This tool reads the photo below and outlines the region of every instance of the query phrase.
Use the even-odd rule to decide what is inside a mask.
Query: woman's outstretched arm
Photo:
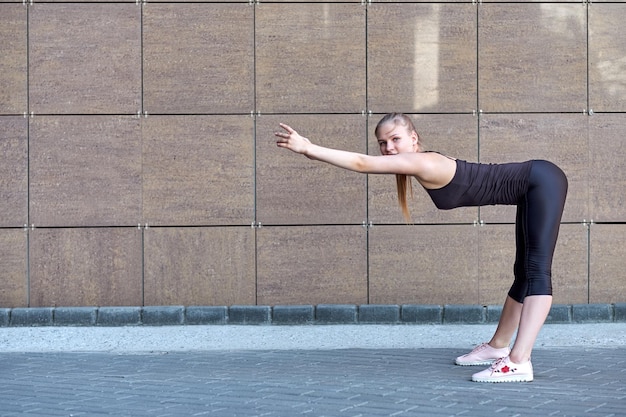
[[[403,174],[420,176],[420,168],[423,168],[424,161],[418,153],[408,153],[395,155],[379,156],[373,156],[352,152],[328,148],[313,144],[306,138],[297,133],[294,129],[287,125],[281,123],[280,126],[285,130],[280,132],[276,132],[278,146],[306,156],[311,159],[325,162],[341,168],[361,173],[382,174]]]

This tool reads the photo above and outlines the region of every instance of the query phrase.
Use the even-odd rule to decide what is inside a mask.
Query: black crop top
[[[459,207],[493,205],[499,204],[506,205],[516,205],[518,201],[528,190],[529,177],[532,161],[498,164],[491,164],[473,163],[456,159],[457,168],[454,176],[450,183],[439,189],[426,189],[437,208],[446,210]]]

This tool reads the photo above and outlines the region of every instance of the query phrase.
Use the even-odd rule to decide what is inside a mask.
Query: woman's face
[[[378,134],[378,142],[381,154],[384,155],[392,155],[401,153],[414,152],[418,152],[418,134],[414,131],[409,132],[406,126],[392,122],[388,122],[380,126]]]

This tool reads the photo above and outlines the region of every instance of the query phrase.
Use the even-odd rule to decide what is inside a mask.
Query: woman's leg
[[[509,356],[512,362],[520,364],[530,360],[532,350],[538,335],[549,313],[552,302],[552,295],[535,295],[533,296],[527,296],[524,301],[521,311],[521,317],[519,321],[519,327],[515,342]]]
[[[528,290],[527,276],[525,267],[526,263],[526,219],[527,217],[526,212],[527,198],[521,198],[517,206],[515,233],[516,251],[516,257],[514,267],[514,273],[515,279],[506,298],[496,331],[488,344],[495,348],[501,348],[510,345],[513,337],[519,326],[523,305],[523,301]]]
[[[518,205],[518,214],[516,232],[517,254],[515,268],[516,278],[509,292],[509,309],[503,308],[503,316],[506,310],[507,315],[501,319],[499,339],[506,339],[510,334],[513,320],[519,311],[518,330],[514,345],[508,357],[493,364],[491,368],[473,375],[472,380],[482,382],[500,382],[533,381],[533,373],[530,357],[538,335],[549,313],[552,302],[551,267],[567,191],[567,179],[561,170],[553,164],[543,161],[534,161],[531,170],[528,192]],[[519,304],[515,309],[515,301]]]
[[[520,319],[522,304],[507,296],[499,321],[498,326],[494,335],[488,343],[483,343],[477,346],[470,352],[464,355],[457,357],[455,361],[456,365],[489,365],[500,358],[505,357],[511,353],[509,348],[513,335],[517,329]]]
[[[547,295],[527,296],[523,304],[516,301],[509,296],[507,296],[497,328],[492,338],[489,342],[489,345],[495,348],[501,348],[509,346],[516,331],[517,331],[516,339],[510,354],[511,360],[516,363],[522,363],[529,360],[535,342],[541,328],[549,313],[552,302],[552,296]]]
[[[526,291],[523,300],[517,336],[511,351],[510,358],[514,363],[522,363],[528,361],[538,334],[549,313],[552,302],[551,267],[567,191],[567,179],[561,170],[553,164],[543,161],[535,161],[531,170],[529,190],[523,204],[521,224],[521,231],[524,237],[523,269],[526,275]]]
[[[533,347],[540,330],[549,312],[552,300],[552,295],[530,295],[525,298],[521,311],[521,316],[517,336],[513,348],[507,357],[502,358],[493,363],[491,367],[482,371],[472,375],[472,380],[478,382],[526,382],[533,381],[534,377],[533,367],[530,358]]]
[[[489,342],[489,345],[495,348],[503,348],[509,346],[516,331],[517,331],[522,313],[523,304],[516,301],[509,296],[507,296],[498,324],[497,328],[493,336]]]

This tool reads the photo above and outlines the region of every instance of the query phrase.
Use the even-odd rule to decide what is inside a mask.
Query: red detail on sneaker
[[[508,373],[510,370],[511,369],[507,366],[505,366],[501,368],[501,372],[506,373]]]

